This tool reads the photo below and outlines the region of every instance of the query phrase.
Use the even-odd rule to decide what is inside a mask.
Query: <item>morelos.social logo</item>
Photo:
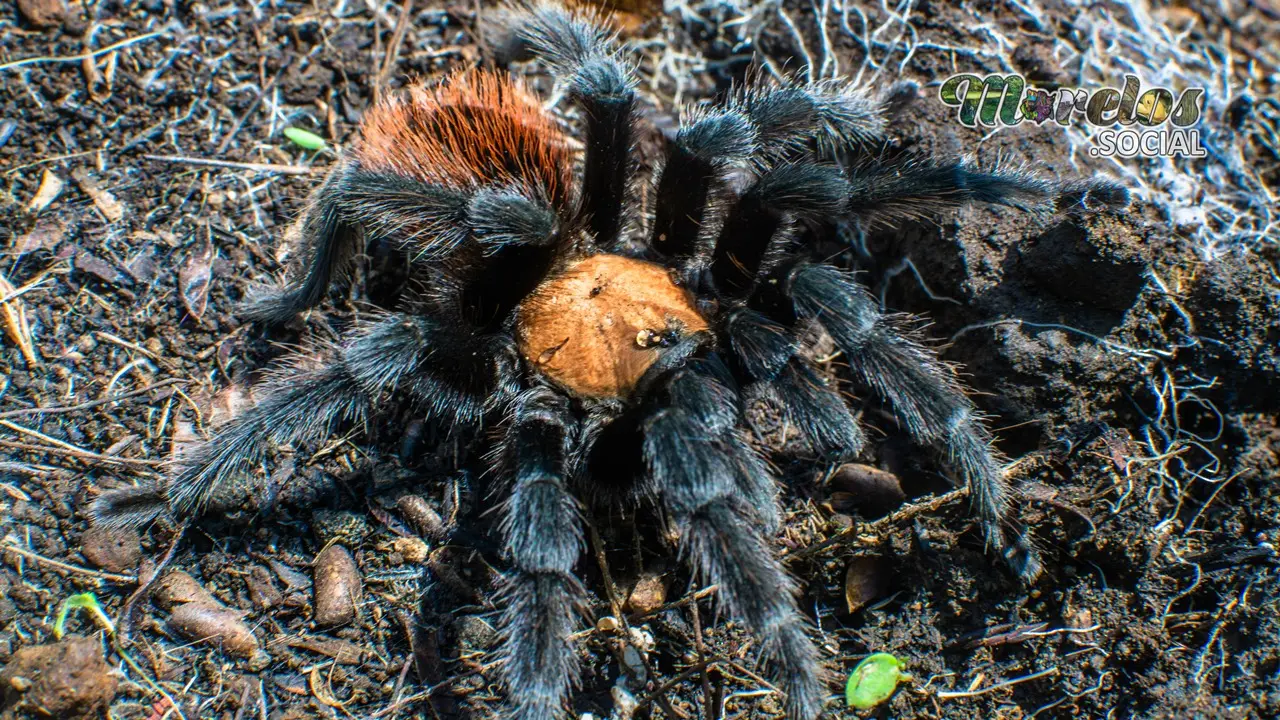
[[[940,86],[939,97],[944,104],[958,108],[958,122],[969,127],[1019,124],[1025,120],[1040,124],[1052,119],[1065,127],[1077,115],[1098,129],[1092,136],[1091,156],[1202,157],[1206,154],[1200,142],[1200,131],[1195,126],[1201,115],[1200,101],[1206,91],[1202,88],[1188,88],[1177,96],[1170,90],[1158,87],[1142,90],[1140,80],[1134,75],[1125,75],[1123,89],[1107,88],[1092,91],[1068,88],[1051,91],[1029,87],[1020,75],[989,75],[984,78],[971,74],[959,74],[949,78]]]

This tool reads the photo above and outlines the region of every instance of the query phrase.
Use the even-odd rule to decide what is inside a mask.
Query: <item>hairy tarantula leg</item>
[[[615,242],[622,226],[625,198],[630,172],[635,102],[635,79],[621,58],[613,35],[589,15],[576,13],[554,5],[536,3],[514,13],[510,21],[514,30],[516,44],[547,62],[556,74],[566,79],[571,98],[581,107],[585,119],[584,140],[586,152],[582,182],[581,210],[589,216],[589,227],[600,244],[607,246]]]
[[[276,323],[286,321],[296,313],[320,303],[331,284],[346,279],[362,235],[342,218],[360,218],[366,235],[386,240],[413,260],[439,260],[472,238],[490,254],[509,246],[544,246],[554,241],[559,231],[559,218],[546,200],[530,196],[516,187],[486,187],[475,190],[451,188],[388,172],[363,170],[352,164],[334,172],[314,197],[300,226],[305,267],[302,278],[283,293],[252,299],[243,312],[248,319]]]
[[[347,169],[341,166],[329,174],[322,186],[313,194],[297,227],[302,245],[300,251],[305,263],[298,268],[299,276],[282,292],[261,292],[250,298],[240,313],[247,319],[270,323],[282,323],[302,311],[320,303],[332,283],[344,280],[349,274],[361,238],[359,230],[343,221],[339,203],[340,190],[344,186]]]
[[[788,716],[794,720],[813,720],[824,706],[826,693],[817,651],[808,635],[809,622],[800,614],[796,602],[797,589],[766,540],[749,503],[758,500],[742,497],[734,477],[734,449],[724,443],[725,437],[735,432],[723,422],[724,407],[705,400],[724,394],[725,390],[693,364],[672,373],[665,389],[666,402],[643,422],[643,450],[648,470],[658,492],[673,515],[682,540],[682,552],[706,580],[719,586],[719,597],[729,611],[758,636],[764,656],[787,697]]]
[[[512,395],[516,360],[508,339],[469,335],[423,317],[393,316],[371,326],[341,350],[337,359],[318,369],[279,374],[258,403],[216,430],[214,437],[178,455],[163,492],[128,488],[103,494],[93,506],[99,522],[112,526],[134,526],[148,523],[168,508],[179,515],[195,514],[218,486],[260,462],[270,446],[313,440],[327,435],[337,423],[362,421],[380,393],[402,389],[426,406],[434,416],[459,422],[475,421],[486,408]]]
[[[755,151],[755,130],[749,118],[738,112],[716,109],[698,113],[683,123],[669,144],[654,192],[654,217],[650,245],[665,256],[680,259],[693,255],[697,248],[714,194],[725,175],[748,160]]]
[[[809,364],[797,355],[800,345],[791,329],[753,310],[742,308],[731,312],[725,323],[725,335],[744,373],[755,380],[754,385],[766,394],[776,398],[788,421],[802,431],[820,457],[829,462],[839,462],[857,456],[865,442],[864,434],[837,389],[821,378]]]
[[[884,99],[871,98],[842,83],[832,81],[805,86],[798,85],[780,88],[760,87],[750,88],[734,104],[750,118],[757,131],[759,150],[765,158],[785,156],[806,149],[815,144],[819,156],[829,158],[840,152],[879,145],[883,142],[887,119],[901,102],[902,96],[917,91],[911,83],[900,84]]]
[[[846,206],[848,186],[836,167],[803,162],[781,165],[769,171],[741,196],[728,212],[717,240],[709,255],[710,270],[717,292],[736,298],[745,298],[755,289],[757,281],[781,259],[781,245],[787,241],[786,232],[794,220],[839,215]]]
[[[525,392],[515,403],[514,415],[502,449],[503,463],[514,484],[500,529],[514,568],[503,583],[504,609],[502,615],[504,670],[513,720],[547,720],[564,715],[566,699],[578,676],[578,663],[570,638],[584,614],[584,590],[571,572],[585,545],[577,503],[566,487],[567,467],[576,429],[569,424],[572,414],[565,400],[545,387]]]
[[[692,111],[668,145],[663,166],[659,170],[654,199],[655,214],[650,245],[669,257],[682,258],[694,255],[707,220],[708,202],[716,202],[714,191],[735,171],[754,158],[762,168],[777,159],[815,146],[821,157],[846,155],[882,144],[886,121],[918,90],[913,82],[898,83],[884,98],[871,99],[838,83],[826,82],[808,86],[750,89],[726,105]]]
[[[843,351],[854,374],[888,404],[907,431],[921,443],[941,445],[947,451],[950,463],[967,484],[988,546],[1002,553],[1015,572],[1030,580],[1038,574],[1041,566],[1035,552],[1009,513],[1009,490],[992,444],[992,439],[953,373],[933,352],[907,336],[880,312],[874,299],[848,274],[828,265],[802,264],[791,270],[786,281],[797,314],[820,322]]]
[[[886,224],[898,220],[926,217],[937,211],[975,202],[995,203],[1026,209],[1055,209],[1061,211],[1093,210],[1124,207],[1129,201],[1128,191],[1118,184],[1102,179],[1059,182],[1019,170],[980,170],[963,161],[939,163],[912,157],[885,162],[872,162],[848,167],[846,173],[850,190],[848,213],[874,224]]]

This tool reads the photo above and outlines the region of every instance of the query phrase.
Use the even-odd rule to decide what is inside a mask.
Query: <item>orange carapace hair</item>
[[[433,87],[417,83],[393,99],[380,103],[366,113],[354,154],[360,164],[367,169],[387,171],[431,183],[453,187],[474,187],[482,185],[514,185],[526,192],[538,194],[560,207],[570,195],[572,158],[563,134],[535,96],[505,75],[478,69],[456,73]]]

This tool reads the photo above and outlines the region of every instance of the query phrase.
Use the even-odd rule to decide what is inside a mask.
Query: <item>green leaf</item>
[[[846,689],[846,699],[848,704],[857,709],[863,710],[872,708],[890,698],[901,681],[910,680],[910,675],[901,671],[902,663],[894,656],[887,653],[875,653],[866,658],[857,665],[849,677]]]
[[[306,130],[300,128],[290,127],[283,130],[284,136],[297,145],[305,149],[314,151],[324,149],[327,143],[324,139]]]
[[[102,609],[95,596],[91,591],[81,594],[73,595],[64,600],[55,621],[53,631],[56,639],[60,639],[64,636],[66,620],[71,610],[76,609],[84,609],[89,611],[96,621],[106,629],[109,633],[114,634],[114,625]]]

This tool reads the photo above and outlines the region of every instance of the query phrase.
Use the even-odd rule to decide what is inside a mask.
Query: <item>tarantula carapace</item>
[[[827,264],[814,248],[842,223],[882,224],[973,201],[1032,208],[1114,206],[1127,202],[1124,190],[1102,181],[1056,183],[1018,172],[980,170],[964,162],[882,155],[888,106],[838,83],[759,85],[688,113],[651,177],[636,172],[633,150],[638,137],[636,84],[611,35],[589,16],[554,6],[514,9],[504,50],[542,59],[563,82],[581,117],[582,157],[535,97],[505,74],[475,69],[450,76],[436,86],[417,85],[368,111],[353,149],[317,191],[300,222],[304,265],[291,289],[256,303],[253,318],[278,322],[321,302],[330,286],[346,277],[365,241],[375,238],[405,252],[418,289],[403,310],[360,327],[323,366],[284,373],[258,403],[179,458],[164,488],[115,490],[100,497],[96,512],[105,523],[138,524],[167,512],[194,514],[217,486],[261,460],[270,445],[319,439],[340,423],[365,420],[388,393],[408,398],[445,423],[489,424],[497,441],[486,462],[506,490],[500,534],[510,563],[503,581],[502,642],[512,718],[535,720],[563,716],[578,668],[569,637],[580,625],[585,590],[572,573],[585,544],[578,495],[604,493],[623,502],[656,502],[674,522],[685,556],[717,592],[728,613],[755,633],[794,719],[816,717],[828,694],[809,624],[769,539],[779,527],[778,485],[743,419],[742,397],[762,392],[780,400],[788,423],[802,432],[819,464],[856,457],[865,438],[838,384],[811,362],[801,339],[820,327],[841,351],[849,381],[876,395],[920,445],[937,447],[970,493],[986,542],[1024,578],[1037,574],[1037,556],[1009,512],[1008,491],[990,435],[951,370],[886,315],[850,271]]]

